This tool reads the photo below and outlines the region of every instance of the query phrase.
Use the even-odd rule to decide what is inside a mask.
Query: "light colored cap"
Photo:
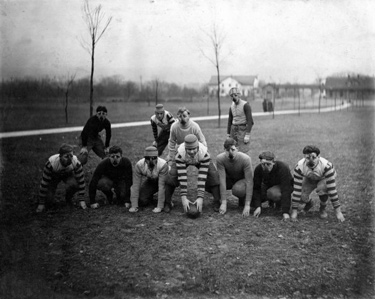
[[[198,147],[198,139],[194,134],[190,134],[186,136],[184,140],[185,142],[185,149],[193,149],[197,147]]]

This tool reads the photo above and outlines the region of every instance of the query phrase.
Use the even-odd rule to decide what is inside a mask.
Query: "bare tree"
[[[215,67],[217,72],[217,92],[218,114],[218,127],[220,127],[221,117],[220,93],[220,64],[222,60],[221,55],[222,55],[221,51],[224,43],[225,37],[219,30],[216,24],[214,24],[211,32],[207,32],[203,31],[208,37],[210,41],[210,44],[212,48],[214,53],[214,57],[211,56],[213,55],[207,55],[201,47],[200,50],[203,56],[207,58]]]
[[[93,114],[94,105],[93,102],[93,92],[94,90],[93,85],[94,69],[94,65],[95,49],[96,45],[108,27],[112,20],[112,17],[108,17],[108,18],[104,23],[103,20],[105,15],[102,11],[102,7],[103,6],[99,5],[92,10],[89,5],[89,0],[84,0],[83,9],[82,7],[83,13],[83,17],[86,24],[88,28],[90,34],[91,42],[90,44],[86,43],[82,43],[82,45],[88,52],[91,56],[91,65],[90,88],[90,118]]]
[[[67,124],[68,122],[68,105],[69,101],[68,100],[69,96],[69,92],[70,88],[73,84],[76,76],[76,72],[74,75],[69,75],[68,73],[67,79],[65,83],[65,119]]]

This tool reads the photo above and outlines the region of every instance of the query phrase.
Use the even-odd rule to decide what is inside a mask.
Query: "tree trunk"
[[[65,114],[66,124],[68,124],[68,90],[67,88],[65,95],[66,99],[65,100]]]
[[[218,80],[218,88],[217,93],[218,109],[218,126],[220,129],[221,123],[221,114],[220,97],[220,74],[219,67],[218,64],[216,68],[217,68]]]
[[[94,68],[94,59],[95,43],[94,36],[92,39],[92,46],[91,63],[91,68],[90,85],[90,117],[93,116],[94,107],[93,94],[94,89],[93,86]]]

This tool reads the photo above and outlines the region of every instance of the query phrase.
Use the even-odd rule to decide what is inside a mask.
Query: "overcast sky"
[[[206,83],[217,71],[207,57],[214,59],[214,53],[208,37],[215,23],[224,38],[220,53],[223,59],[220,65],[222,75],[256,75],[265,81],[284,82],[313,82],[318,76],[322,77],[341,72],[352,72],[375,75],[375,1],[369,0],[309,0],[211,0],[110,0],[104,1],[90,0],[91,8],[101,4],[106,17],[113,16],[112,22],[96,47],[95,79],[119,74],[124,80],[143,81],[155,79],[179,83]],[[82,40],[89,41],[89,34],[82,16],[82,0],[1,0],[1,74],[4,79],[13,76],[61,77],[76,73],[78,78],[90,75],[90,55],[82,46]]]

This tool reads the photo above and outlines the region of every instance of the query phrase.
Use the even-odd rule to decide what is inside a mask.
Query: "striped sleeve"
[[[210,161],[210,155],[207,153],[206,153],[200,163],[198,174],[197,191],[197,197],[201,197],[204,198],[205,190],[205,186],[207,178]]]
[[[154,138],[156,140],[158,136],[158,131],[156,123],[154,122],[152,118],[151,119],[151,125]]]
[[[74,174],[79,187],[78,190],[78,196],[80,197],[80,201],[84,201],[85,189],[85,184],[83,168],[81,163],[79,162],[76,163],[74,170]]]
[[[293,173],[293,177],[294,181],[293,185],[292,204],[292,209],[298,209],[299,204],[301,200],[303,175],[301,171],[298,167],[298,165],[297,165],[294,170]]]
[[[335,179],[335,170],[332,165],[329,165],[329,164],[325,167],[324,171],[324,175],[326,180],[327,191],[329,195],[331,202],[334,208],[336,208],[340,207],[340,204],[337,191]]]
[[[180,184],[180,195],[183,196],[187,196],[187,166],[181,155],[182,154],[177,154],[175,159],[177,170],[178,180]]]
[[[50,162],[51,161],[47,161],[44,167],[42,178],[39,191],[39,204],[45,204],[45,201],[47,196],[48,188],[50,185],[52,178],[52,166]]]
[[[172,114],[170,113],[168,113],[167,116],[167,121],[169,125],[169,128],[175,121],[175,120]]]

